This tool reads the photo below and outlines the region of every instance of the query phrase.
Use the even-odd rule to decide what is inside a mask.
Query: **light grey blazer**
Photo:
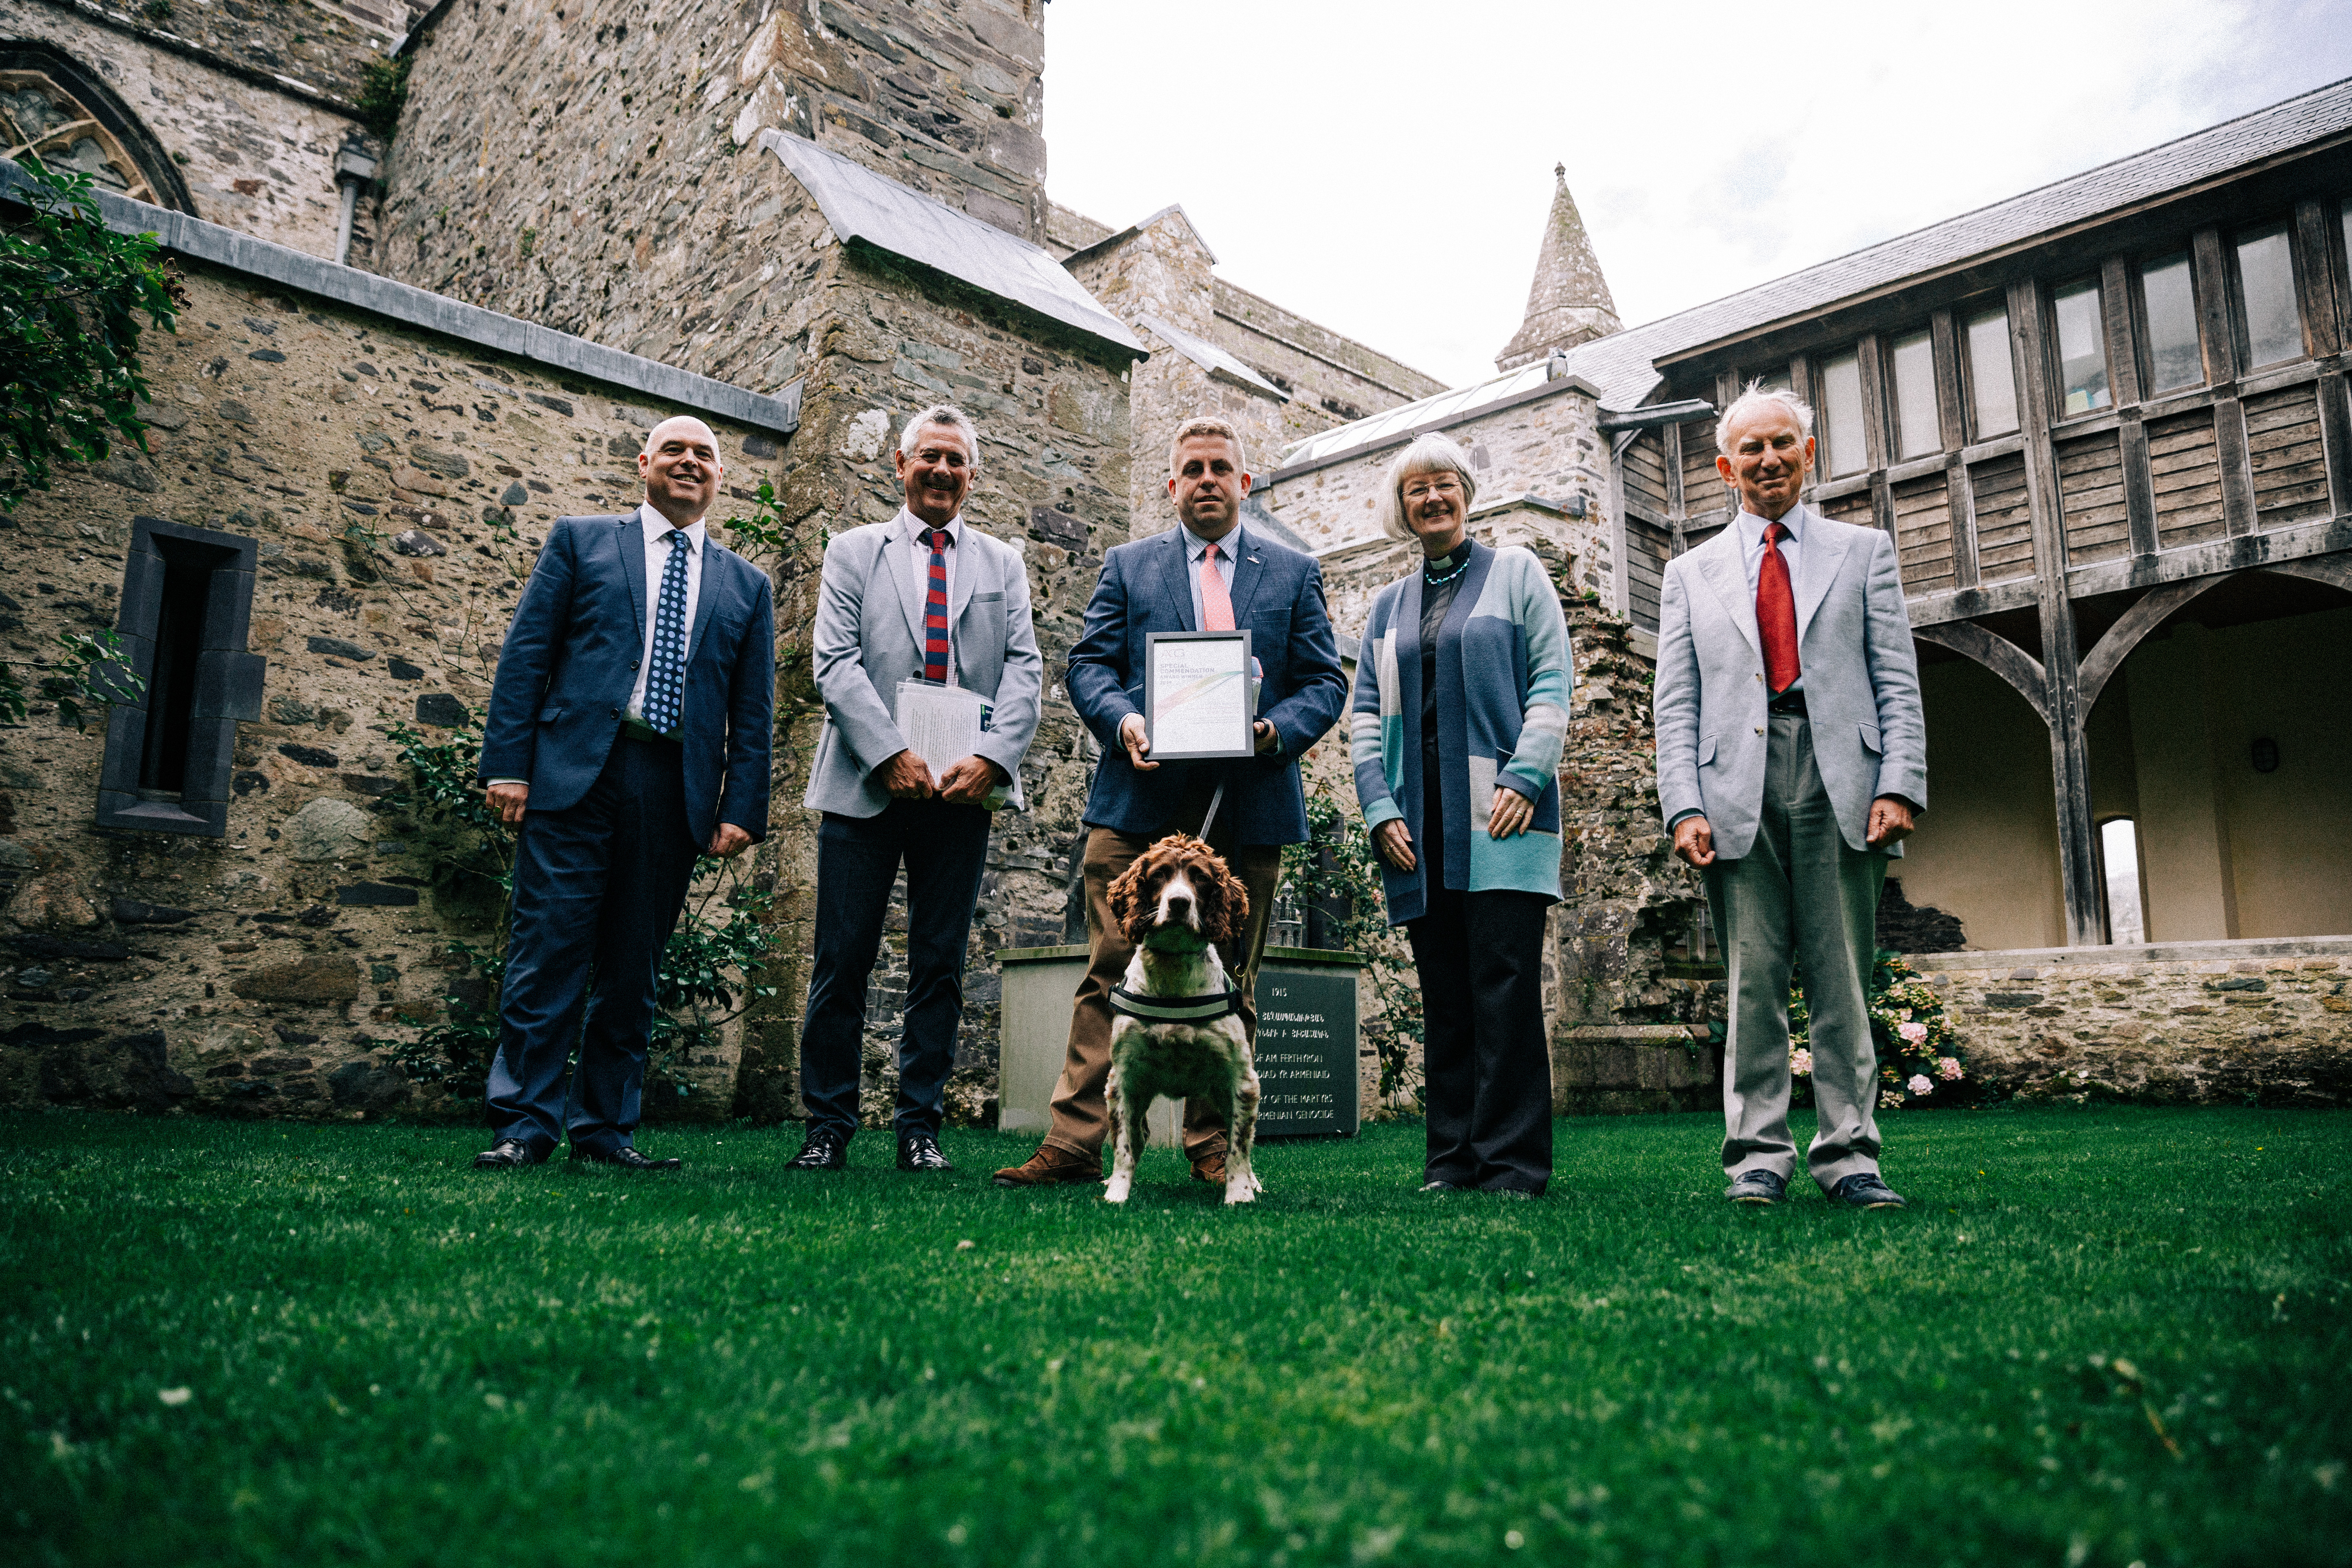
[[[898,681],[923,673],[922,596],[912,548],[892,549],[895,521],[860,526],[833,538],[825,551],[813,642],[814,677],[827,711],[803,803],[808,807],[859,818],[878,815],[891,798],[872,775],[878,766],[907,746],[893,716]],[[949,607],[957,682],[992,703],[993,714],[977,752],[1010,774],[1008,805],[1024,808],[1019,769],[1039,722],[1043,666],[1033,627],[1029,584],[1023,558],[1011,547],[978,531],[967,518],[961,531]]]
[[[1795,593],[1803,691],[1818,767],[1843,838],[1856,851],[1865,850],[1870,806],[1881,795],[1900,795],[1923,811],[1927,805],[1923,712],[1915,652],[1894,543],[1883,531],[1831,521],[1807,510]],[[1766,770],[1768,693],[1752,589],[1748,586],[1737,530],[1729,528],[1668,564],[1663,581],[1654,710],[1661,814],[1667,823],[1695,809],[1707,816],[1717,854],[1731,860],[1747,855],[1758,831]]]

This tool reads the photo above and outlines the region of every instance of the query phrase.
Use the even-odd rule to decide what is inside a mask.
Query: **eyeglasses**
[[[1409,502],[1423,500],[1432,496],[1458,493],[1461,487],[1456,478],[1450,473],[1407,480],[1402,489],[1402,498]]]

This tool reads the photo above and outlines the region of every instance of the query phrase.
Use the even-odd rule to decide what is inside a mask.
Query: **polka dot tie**
[[[656,616],[652,655],[644,703],[644,721],[654,730],[667,735],[677,729],[682,710],[688,564],[690,546],[686,533],[674,529],[664,536],[672,548],[664,570]]]

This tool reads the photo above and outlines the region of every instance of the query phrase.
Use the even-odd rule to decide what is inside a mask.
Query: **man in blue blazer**
[[[1240,438],[1226,421],[1202,416],[1183,423],[1171,447],[1168,485],[1181,526],[1110,550],[1066,667],[1072,705],[1104,748],[1083,818],[1091,962],[1076,996],[1066,1063],[1052,1102],[1052,1125],[1037,1152],[1024,1164],[995,1173],[999,1185],[1033,1186],[1101,1179],[1100,1150],[1109,1130],[1106,1099],[1111,1024],[1109,990],[1122,978],[1134,952],[1108,908],[1108,886],[1158,838],[1173,832],[1200,833],[1219,783],[1225,788],[1206,839],[1244,885],[1250,905],[1245,929],[1220,951],[1238,992],[1243,1024],[1255,1047],[1256,972],[1280,876],[1281,847],[1308,837],[1298,761],[1339,716],[1347,694],[1317,562],[1241,523],[1251,483]],[[1254,757],[1234,761],[1152,763],[1142,709],[1147,637],[1154,632],[1248,629],[1262,674]],[[1226,1133],[1216,1109],[1189,1102],[1184,1142],[1197,1179],[1223,1185]]]
[[[499,1038],[486,1092],[496,1143],[474,1161],[482,1169],[539,1164],[569,1131],[572,1156],[635,1170],[677,1169],[679,1160],[651,1160],[634,1148],[662,952],[678,916],[698,853],[730,857],[766,836],[774,683],[772,584],[764,574],[708,535],[704,521],[724,471],[714,434],[701,420],[679,416],[656,426],[637,459],[646,499],[626,515],[559,518],[550,533],[500,647],[478,770],[492,805],[518,833]],[[567,1087],[565,1071],[576,1038],[580,1062]]]

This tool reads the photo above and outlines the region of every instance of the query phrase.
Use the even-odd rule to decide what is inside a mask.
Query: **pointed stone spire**
[[[1555,165],[1556,189],[1521,328],[1496,357],[1497,370],[1507,371],[1543,356],[1555,348],[1569,348],[1620,331],[1622,325],[1584,226],[1566,182],[1564,164]]]

